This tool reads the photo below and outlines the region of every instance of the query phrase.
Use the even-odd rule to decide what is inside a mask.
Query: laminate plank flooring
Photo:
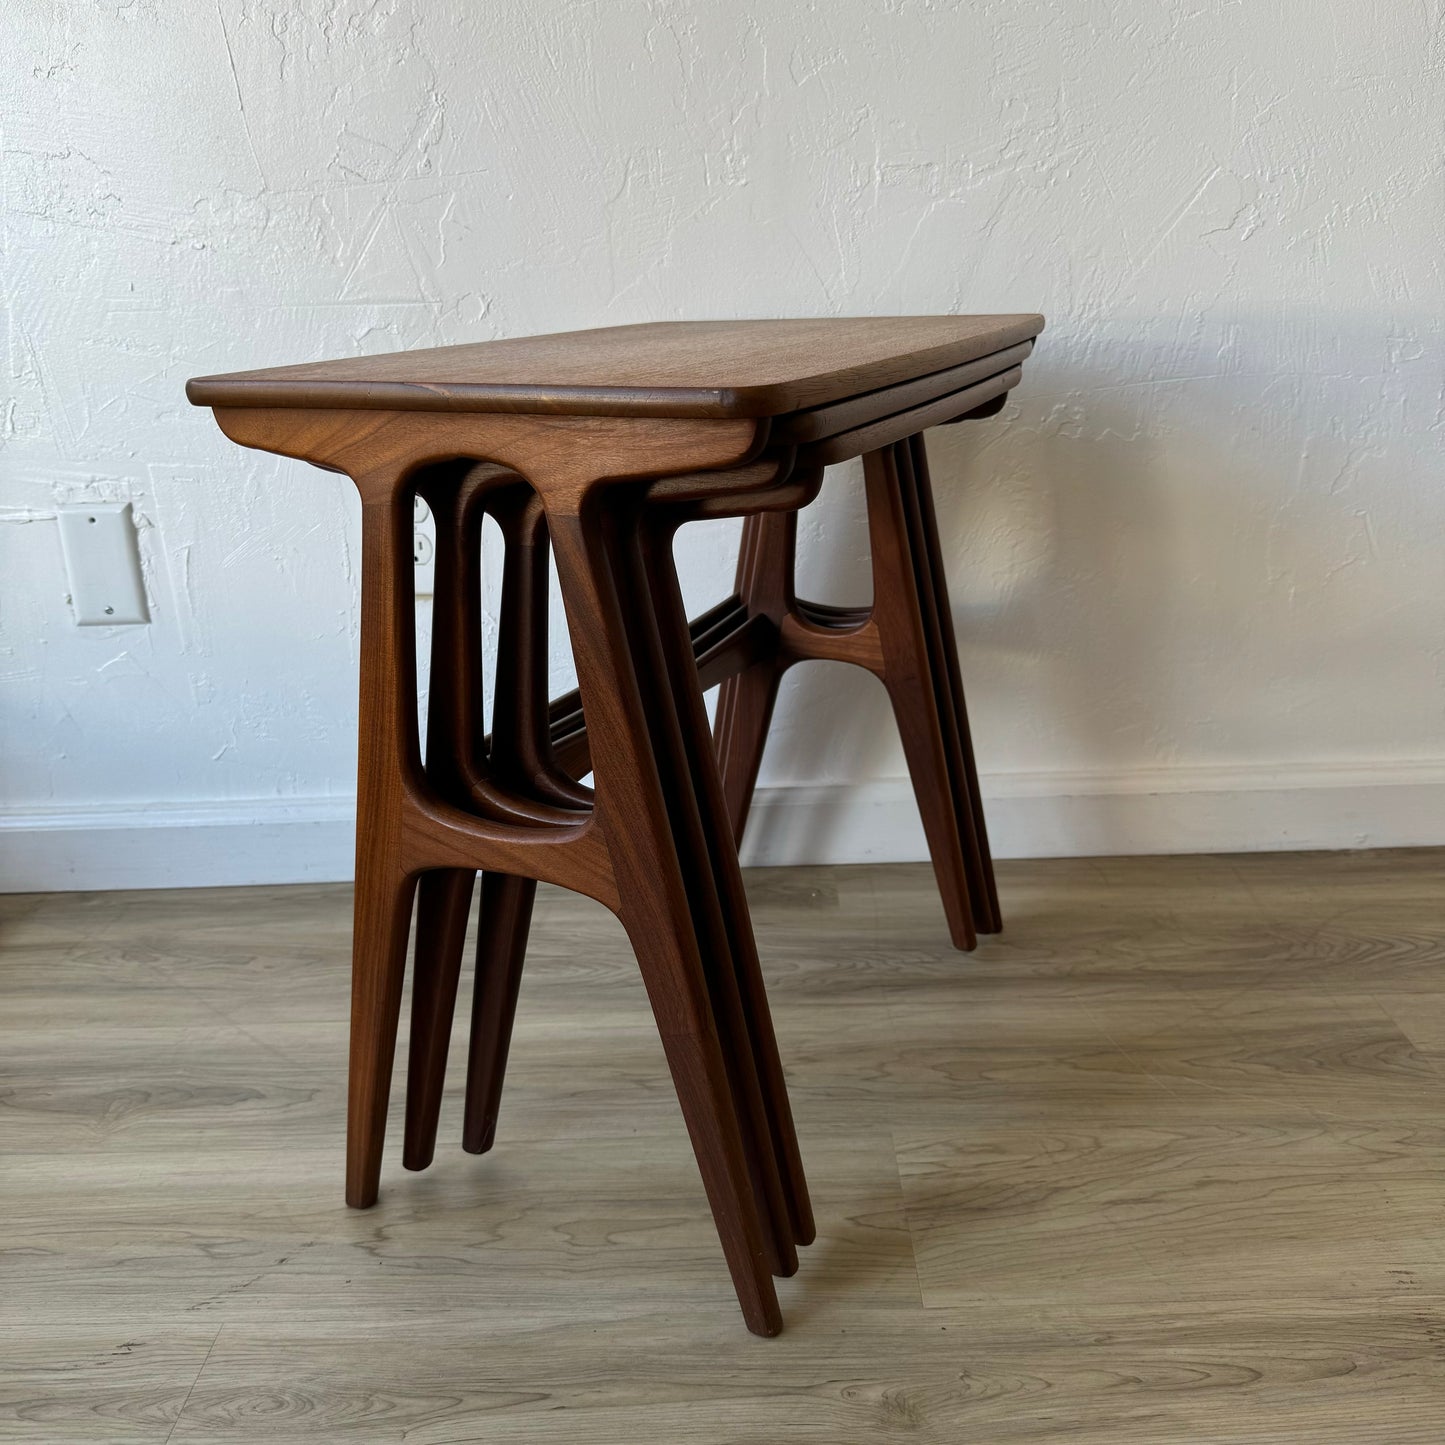
[[[360,1214],[341,1204],[350,900],[343,886],[0,898],[0,1440],[22,1442],[657,1442],[1437,1442],[1445,1409],[1445,851],[1013,862],[998,868],[1008,930],[967,957],[951,951],[927,866],[773,870],[749,875],[750,895],[818,1216],[819,1239],[781,1289],[786,1333],[765,1341],[743,1331],[640,983],[618,925],[584,898],[541,891],[496,1150],[478,1159],[459,1150],[465,1007],[460,1008],[438,1160],[424,1175],[400,1169],[400,1059],[380,1205]]]

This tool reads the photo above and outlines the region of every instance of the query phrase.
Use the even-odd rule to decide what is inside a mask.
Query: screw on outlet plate
[[[80,506],[61,506],[56,512],[71,604],[77,625],[143,624],[150,621],[141,568],[136,528],[131,503],[91,504]]]

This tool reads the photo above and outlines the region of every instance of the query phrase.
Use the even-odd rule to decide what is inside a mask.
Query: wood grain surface
[[[709,417],[766,417],[816,407],[954,368],[1029,341],[1043,330],[1042,315],[990,315],[655,322],[308,363],[190,380],[186,393],[194,404],[210,406],[343,407]],[[911,395],[896,410],[922,399]]]
[[[492,1003],[475,1008],[467,1150],[485,1153],[494,1134],[534,879],[558,884],[605,903],[621,920],[640,967],[747,1328],[773,1337],[784,1322],[772,1277],[791,1277],[816,1230],[738,863],[734,820],[714,749],[671,544],[675,528],[700,508],[745,512],[807,505],[827,464],[889,443],[901,453],[911,541],[902,563],[917,633],[905,651],[918,678],[906,711],[934,714],[934,754],[909,758],[934,846],[957,854],[940,875],[956,943],[972,946],[977,909],[957,891],[982,886],[988,858],[958,762],[957,690],[947,679],[907,440],[916,429],[984,411],[1018,381],[1041,316],[671,323],[325,363],[275,372],[193,380],[186,389],[234,441],[351,475],[363,500],[359,748],[346,1202],[361,1210],[377,1203],[412,912],[419,907],[404,1161],[423,1170],[433,1158],[473,873],[507,878],[506,928],[482,942],[477,977],[491,979]],[[594,786],[584,799],[555,766],[557,736],[541,689],[547,639],[544,547],[551,551],[569,623]],[[509,518],[496,704],[508,708],[485,759],[477,755],[475,555],[482,511]],[[425,765],[414,706],[417,678],[409,540],[417,495],[437,519],[435,674]],[[803,447],[783,439],[804,410],[812,420]],[[996,908],[978,913],[978,928],[997,928]]]
[[[0,1441],[79,1442],[758,1442],[1435,1442],[1445,1390],[1445,993],[1441,852],[999,863],[1007,930],[964,959],[952,950],[928,865],[752,872],[748,888],[818,1220],[808,1269],[777,1283],[790,1329],[771,1341],[741,1331],[657,1035],[622,929],[599,905],[549,887],[540,890],[507,1087],[507,1149],[478,1158],[448,1148],[424,1176],[402,1169],[402,1110],[392,1109],[381,1204],[362,1214],[341,1205],[350,932],[350,890],[338,887],[9,897],[0,909]],[[463,1114],[465,1010],[459,1010],[442,1127],[454,1133]]]

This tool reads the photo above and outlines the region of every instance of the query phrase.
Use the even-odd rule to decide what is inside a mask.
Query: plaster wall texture
[[[1445,493],[1441,483],[1441,5],[1288,0],[1275,4],[877,0],[816,4],[410,0],[9,0],[0,70],[5,385],[0,388],[0,677],[3,699],[0,799],[14,840],[58,827],[80,848],[110,816],[118,839],[151,816],[229,823],[343,820],[353,791],[358,513],[346,480],[235,448],[181,393],[190,374],[592,325],[681,317],[1044,310],[1050,326],[1002,418],[931,434],[930,447],[980,763],[1003,812],[1003,852],[1190,846],[1128,812],[1072,835],[1057,811],[1015,819],[1008,800],[1262,794],[1196,846],[1445,840],[1445,808],[1407,825],[1391,809],[1445,794]],[[906,803],[901,756],[877,684],[844,668],[793,672],[763,772],[778,797]],[[76,629],[68,609],[54,507],[106,499],[134,501],[154,621],[146,627]],[[805,521],[803,580],[827,601],[866,598],[868,569],[856,477],[845,474]],[[906,807],[889,824],[779,845],[767,856],[917,856],[922,839]],[[730,588],[735,527],[718,523],[683,535],[679,553],[689,598],[701,607]],[[1363,787],[1370,798],[1348,818],[1330,803]],[[571,672],[560,628],[553,665],[559,687]],[[112,878],[72,858],[78,883]],[[1316,821],[1290,830],[1290,797]]]

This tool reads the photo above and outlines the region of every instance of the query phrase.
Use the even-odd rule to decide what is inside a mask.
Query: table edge
[[[568,386],[518,383],[449,383],[283,380],[270,376],[240,373],[196,377],[186,381],[186,398],[196,406],[295,409],[381,410],[734,419],[773,419],[862,396],[982,358],[1002,348],[1036,338],[1046,326],[1043,316],[1026,312],[1021,321],[1005,329],[983,352],[956,343],[935,345],[910,354],[920,362],[915,371],[894,381],[850,391],[844,389],[820,401],[798,399],[796,380],[735,387]],[[845,377],[850,369],[845,367],[827,375]]]

